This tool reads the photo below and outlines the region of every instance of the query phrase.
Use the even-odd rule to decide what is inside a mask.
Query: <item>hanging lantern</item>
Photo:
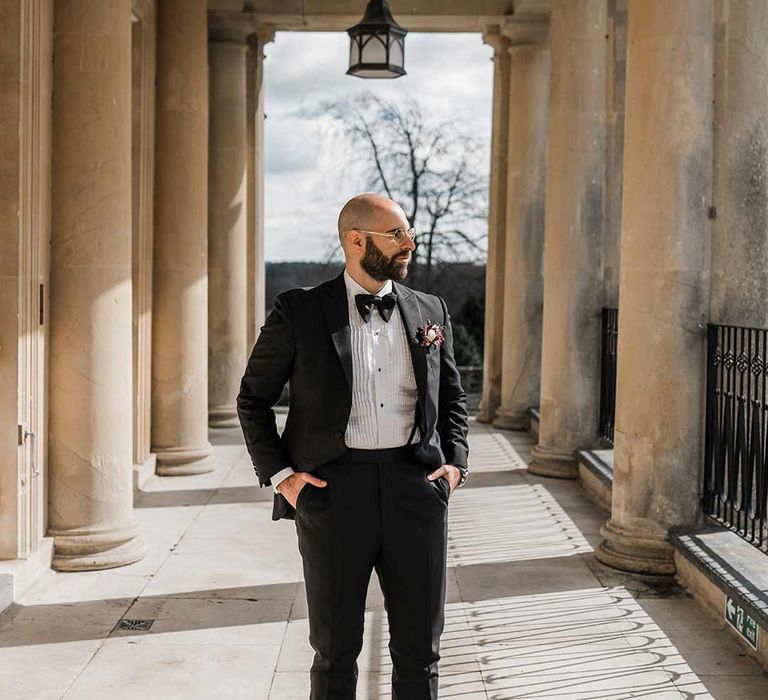
[[[350,37],[350,66],[346,74],[364,78],[396,78],[407,74],[404,68],[404,38],[408,31],[396,23],[393,18],[387,0],[369,0],[362,22],[346,30]]]

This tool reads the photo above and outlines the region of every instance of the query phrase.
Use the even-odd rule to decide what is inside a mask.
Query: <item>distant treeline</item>
[[[441,265],[434,276],[436,281],[427,289],[423,289],[408,276],[402,281],[405,285],[442,296],[445,300],[452,318],[456,358],[459,365],[482,365],[485,271],[485,266],[472,263],[446,263]],[[271,310],[276,294],[295,287],[312,287],[339,274],[343,269],[343,263],[301,262],[266,262],[266,307],[267,313]]]

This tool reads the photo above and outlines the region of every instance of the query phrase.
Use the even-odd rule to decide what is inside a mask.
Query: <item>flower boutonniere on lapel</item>
[[[445,327],[432,322],[428,319],[426,323],[416,329],[416,339],[419,345],[427,352],[431,352],[433,348],[439,348],[444,340],[444,331]]]

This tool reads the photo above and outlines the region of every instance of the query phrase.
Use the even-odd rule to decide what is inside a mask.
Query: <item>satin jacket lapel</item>
[[[329,283],[322,301],[323,310],[333,342],[335,348],[340,360],[351,392],[352,384],[352,363],[351,336],[346,288],[342,272]]]
[[[419,399],[422,403],[422,411],[426,395],[427,363],[425,352],[419,345],[415,336],[417,327],[424,323],[416,295],[408,288],[396,282],[392,283],[397,296],[397,302],[405,329],[408,341]]]

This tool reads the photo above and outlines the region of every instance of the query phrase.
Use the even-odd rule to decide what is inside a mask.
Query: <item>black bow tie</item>
[[[373,305],[377,308],[382,319],[387,323],[396,304],[396,294],[391,292],[381,297],[370,294],[359,294],[355,295],[355,302],[358,310],[364,322],[368,323],[371,317]]]

